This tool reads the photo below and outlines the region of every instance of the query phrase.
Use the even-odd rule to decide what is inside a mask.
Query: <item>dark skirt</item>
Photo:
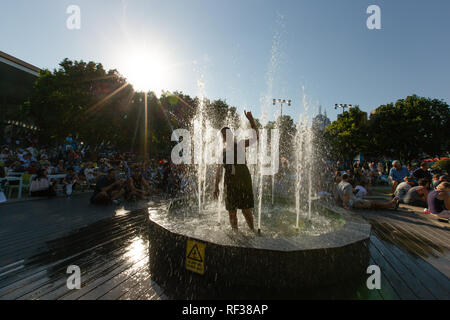
[[[252,182],[250,173],[248,167],[244,164],[237,164],[239,165],[234,165],[235,169],[234,175],[232,169],[232,165],[226,165],[224,185],[225,185],[225,200],[226,210],[231,211],[239,209],[250,209],[254,208],[254,200]]]

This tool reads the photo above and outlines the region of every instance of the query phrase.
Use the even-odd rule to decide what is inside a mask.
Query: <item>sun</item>
[[[153,91],[158,96],[160,95],[162,90],[167,90],[170,83],[171,75],[170,65],[162,53],[157,51],[145,50],[136,50],[127,54],[121,71],[129,83],[133,85],[134,89],[138,91]]]

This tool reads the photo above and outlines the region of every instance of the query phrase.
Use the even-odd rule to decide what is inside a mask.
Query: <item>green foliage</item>
[[[117,127],[119,119],[123,119],[128,100],[132,94],[132,87],[126,84],[125,79],[115,70],[105,71],[102,65],[93,62],[73,61],[66,59],[60,63],[60,68],[52,72],[48,70],[43,70],[34,85],[33,93],[29,101],[24,104],[23,116],[30,120],[40,129],[39,134],[40,141],[52,142],[52,140],[61,141],[68,135],[77,136],[90,144],[99,143],[98,139],[106,140],[115,139],[118,135]]]
[[[433,165],[433,169],[438,170],[442,172],[445,172],[450,173],[450,159],[444,159],[437,162]]]
[[[430,155],[439,155],[445,152],[449,149],[450,123],[450,109],[447,103],[440,100],[420,97],[413,95],[404,99],[399,100],[394,104],[383,105],[376,109],[374,114],[371,115],[369,128],[374,148],[372,150],[375,152],[381,152],[387,156],[396,157],[405,160],[419,157],[423,154]]]
[[[368,147],[369,142],[367,113],[361,111],[358,106],[356,106],[340,115],[337,120],[327,127],[325,133],[325,139],[328,140],[333,149],[332,153],[341,158],[352,158],[358,154],[363,153]]]
[[[326,136],[337,155],[342,158],[352,158],[359,153],[368,156],[386,156],[406,161],[426,155],[434,156],[443,154],[450,149],[449,139],[450,133],[450,109],[448,104],[441,100],[419,97],[414,95],[380,107],[373,112],[368,121],[366,115],[357,108],[353,108],[349,111],[344,113],[326,129]]]

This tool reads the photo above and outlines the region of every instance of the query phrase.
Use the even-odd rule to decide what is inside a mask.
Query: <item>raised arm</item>
[[[255,130],[257,139],[258,142],[259,140],[259,133],[254,119],[251,112],[246,112],[244,109],[244,113],[247,118],[249,121],[252,129]],[[250,146],[250,142],[247,138],[245,141],[245,147],[249,147]]]

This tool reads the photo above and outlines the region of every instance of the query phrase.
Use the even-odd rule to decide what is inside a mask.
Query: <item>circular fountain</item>
[[[344,286],[348,290],[351,283],[360,284],[359,280],[364,275],[369,262],[368,241],[370,234],[370,225],[360,218],[350,214],[341,214],[326,206],[316,203],[312,203],[312,209],[315,214],[313,219],[300,219],[299,230],[295,226],[295,212],[290,204],[278,204],[263,211],[262,223],[264,227],[260,235],[251,232],[245,224],[243,216],[239,216],[239,232],[231,231],[225,214],[219,222],[217,205],[209,204],[200,214],[193,204],[185,199],[172,200],[171,206],[149,210],[150,268],[153,279],[175,298],[252,298],[309,298],[323,291],[329,293],[329,289]]]

